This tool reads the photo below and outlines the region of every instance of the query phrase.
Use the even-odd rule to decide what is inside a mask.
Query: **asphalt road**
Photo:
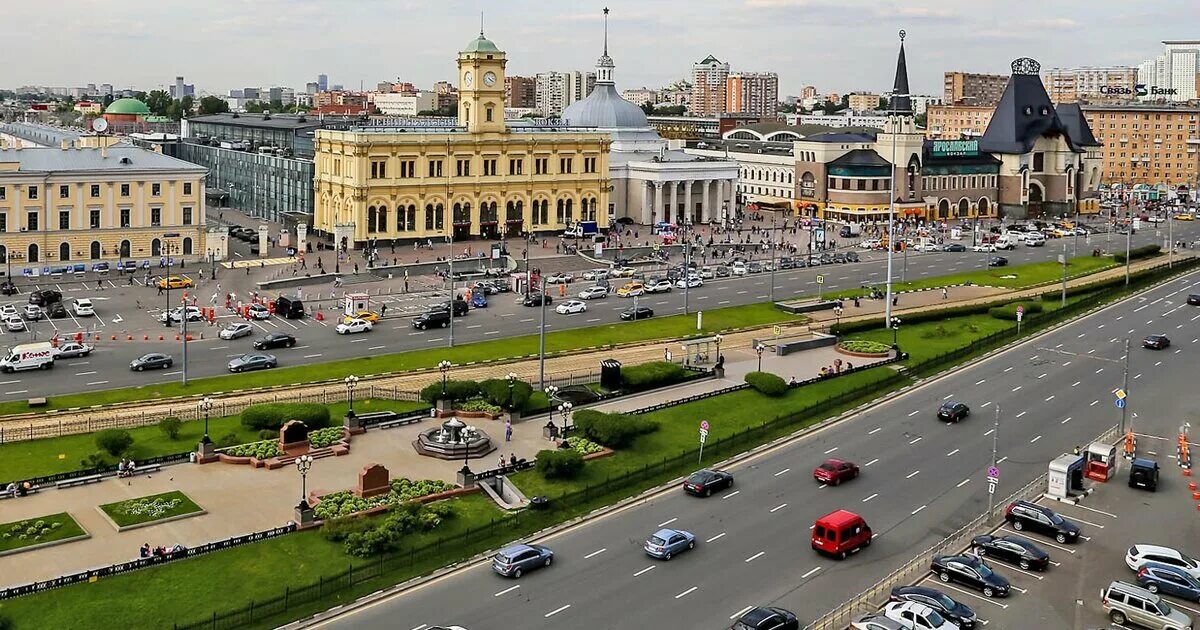
[[[556,564],[514,581],[495,576],[487,565],[477,565],[334,620],[330,625],[359,628],[423,628],[425,624],[459,624],[471,630],[522,628],[720,628],[747,606],[770,604],[793,610],[806,623],[868,586],[986,509],[985,471],[991,457],[994,410],[1000,406],[998,497],[1006,496],[1045,471],[1050,459],[1086,441],[1120,421],[1110,391],[1121,384],[1121,364],[1099,359],[1120,360],[1125,336],[1134,338],[1130,380],[1131,414],[1178,419],[1191,408],[1179,394],[1192,386],[1189,371],[1200,348],[1200,309],[1185,305],[1186,293],[1200,285],[1200,273],[1194,273],[1039,337],[734,468],[737,492],[702,500],[672,491],[544,540],[556,553]],[[808,529],[816,517],[841,507],[863,514],[878,536],[871,547],[843,562],[818,557],[809,547]],[[652,560],[640,550],[641,541],[663,524],[697,533],[698,547],[667,562]],[[837,487],[819,487],[810,477],[812,468],[830,455],[849,459],[863,466],[862,477]],[[953,398],[971,405],[972,417],[951,426],[933,416],[939,404]],[[1166,351],[1146,351],[1136,345],[1144,335],[1160,331],[1172,335],[1174,345]]]
[[[421,312],[427,304],[446,298],[427,293],[387,296],[388,315],[372,332],[344,338],[333,331],[333,321],[271,319],[256,323],[257,334],[230,341],[217,341],[215,328],[204,326],[206,339],[189,345],[188,378],[225,374],[229,359],[250,351],[252,340],[276,329],[296,335],[300,343],[294,348],[274,350],[281,366],[318,362],[449,345],[449,330],[414,331],[407,315]],[[0,400],[56,395],[180,380],[182,367],[181,342],[173,341],[174,331],[149,327],[150,341],[109,341],[107,331],[93,354],[87,358],[61,360],[51,372],[29,371],[0,375]],[[880,284],[886,280],[886,253],[859,251],[863,262],[775,272],[775,299],[784,299],[800,294],[817,295],[816,275],[824,276],[823,291],[856,288],[865,283]],[[518,306],[512,293],[491,296],[488,309],[473,309],[468,317],[456,319],[453,338],[456,344],[537,333],[539,309]],[[689,292],[689,312],[764,301],[770,298],[770,273],[740,278],[717,279]],[[982,269],[989,255],[970,252],[910,253],[905,278],[912,280]],[[547,330],[561,330],[617,322],[619,313],[632,305],[633,300],[612,296],[590,302],[588,312],[562,316],[547,309]],[[1065,242],[1069,252],[1074,246],[1073,239],[1050,240],[1045,247],[1022,247],[1002,253],[1012,265],[1056,258]],[[99,318],[111,318],[115,309],[133,310],[127,299],[105,292],[76,291],[78,282],[59,285],[66,297],[95,297]],[[650,306],[658,316],[683,312],[684,290],[676,289],[670,293],[645,296],[637,300],[640,306]],[[171,370],[136,373],[129,369],[129,362],[147,352],[166,352],[177,359]],[[1133,239],[1133,245],[1161,242],[1167,231],[1156,237],[1154,229],[1143,229]],[[1093,234],[1090,246],[1080,236],[1077,249],[1083,256],[1092,247],[1106,247],[1106,236]],[[28,341],[29,333],[6,333],[0,344],[7,346]],[[1200,226],[1179,224],[1176,239],[1200,233]],[[901,278],[904,256],[894,258],[895,278]],[[568,298],[589,284],[579,280],[571,285]],[[52,336],[46,320],[35,325],[43,328],[39,340]],[[1124,245],[1122,236],[1113,234],[1111,250]],[[146,310],[155,309],[162,299],[146,298]],[[236,320],[231,314],[217,319],[220,326]],[[167,333],[164,342],[154,341],[156,334]],[[579,268],[571,258],[571,269]]]

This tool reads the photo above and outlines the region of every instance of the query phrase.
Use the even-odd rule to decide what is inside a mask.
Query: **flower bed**
[[[222,452],[232,457],[251,457],[258,460],[263,460],[283,455],[284,453],[276,439],[262,441],[243,444],[229,447]]]
[[[132,499],[98,506],[100,510],[120,529],[143,525],[159,521],[204,513],[205,511],[179,490],[165,493]]]
[[[567,444],[573,449],[585,456],[604,451],[603,446],[585,438],[577,436],[573,436],[566,439]]]
[[[889,356],[891,347],[886,344],[878,342],[866,340],[848,340],[837,343],[836,350],[840,353],[860,357],[885,358]]]
[[[345,516],[382,506],[393,505],[456,489],[455,485],[439,480],[423,480],[413,481],[406,478],[399,478],[391,481],[391,489],[389,493],[365,499],[356,496],[350,491],[340,491],[321,496],[314,509],[315,517],[322,520]]]
[[[82,528],[67,512],[1,524],[0,525],[0,554],[17,551],[23,548],[47,544],[68,539],[86,537],[87,533]]]
[[[337,442],[342,440],[345,436],[345,432],[343,427],[329,427],[309,432],[309,440],[311,448],[322,448],[330,446]]]
[[[483,412],[493,416],[498,416],[504,413],[504,410],[499,406],[490,403],[486,401],[477,399],[464,402],[460,404],[455,404],[453,409],[468,412]]]

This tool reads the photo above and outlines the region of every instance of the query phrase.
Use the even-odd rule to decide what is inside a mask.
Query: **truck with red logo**
[[[38,343],[21,344],[11,347],[0,361],[0,371],[9,373],[20,370],[40,369],[44,370],[53,368],[55,354],[53,345],[49,342],[36,342]]]

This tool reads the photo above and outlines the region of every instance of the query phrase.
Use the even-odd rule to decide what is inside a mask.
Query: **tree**
[[[645,101],[641,106],[642,110],[648,115],[654,114],[654,104],[649,101]]]
[[[244,110],[248,113],[261,113],[265,110],[267,106],[261,101],[249,101],[244,106]]]
[[[115,100],[113,94],[105,94],[102,100],[102,107],[105,109]]]
[[[796,113],[796,105],[784,102],[780,102],[777,107],[777,112],[790,113]]]
[[[919,114],[914,117],[914,121],[917,126],[921,127],[925,127],[927,123],[927,114]]]
[[[682,105],[666,105],[654,109],[652,113],[659,115],[683,115],[686,111],[686,106]]]
[[[881,96],[879,99],[878,109],[883,110],[887,110],[890,106],[890,102],[887,97]]]
[[[152,114],[160,116],[167,116],[170,105],[174,102],[169,93],[164,90],[152,90],[146,97],[145,102]]]
[[[213,96],[205,96],[200,101],[199,113],[203,115],[230,112],[227,101],[219,97]]]
[[[193,110],[195,106],[195,100],[193,96],[188,95],[179,100],[180,111],[185,115],[190,114]]]

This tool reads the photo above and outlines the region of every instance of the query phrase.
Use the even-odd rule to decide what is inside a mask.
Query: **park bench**
[[[0,500],[8,499],[13,498],[17,498],[20,496],[0,489]],[[39,486],[34,486],[27,491],[27,495],[35,494],[39,492]]]
[[[91,483],[99,482],[103,480],[104,476],[103,474],[95,474],[93,475],[83,476],[59,481],[55,483],[56,488],[62,489],[79,485],[85,485]]]

